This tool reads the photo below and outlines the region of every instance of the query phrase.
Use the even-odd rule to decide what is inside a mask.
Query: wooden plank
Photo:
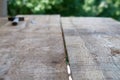
[[[0,27],[1,27],[7,23],[7,21],[8,23],[7,18],[0,18]]]
[[[67,51],[69,58],[70,65],[72,72],[73,80],[120,80],[120,22],[118,22],[109,18],[83,18],[85,17],[77,18],[73,17],[69,18],[65,17],[67,18],[62,18],[62,25],[64,33],[66,45]]]
[[[56,15],[54,16],[50,16],[48,15],[44,16],[40,15],[42,16],[25,16],[26,20],[24,22],[20,22],[18,26],[11,26],[11,23],[7,23],[5,26],[0,28],[0,80],[68,80],[68,76],[66,66],[66,62],[64,48],[62,34],[60,26],[60,16]]]

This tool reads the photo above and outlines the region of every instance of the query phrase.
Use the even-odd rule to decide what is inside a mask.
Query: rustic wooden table
[[[108,18],[83,18],[74,17],[72,18],[62,18],[62,25],[64,32],[65,39],[67,51],[68,53],[70,66],[72,71],[73,80],[120,80],[120,22],[118,22],[112,19]]]
[[[42,16],[25,16],[26,20],[24,22],[20,22],[17,26],[12,26],[10,21],[7,24],[0,28],[0,80],[68,80],[68,76],[66,66],[65,52],[64,49],[62,34],[60,23],[60,16],[50,16],[48,15],[44,16],[40,15]]]
[[[69,62],[71,70],[71,75],[73,80],[120,80],[120,22],[118,22],[110,18],[93,18],[87,17],[89,18],[81,17],[62,17],[62,18],[58,15],[45,15],[33,16],[35,15],[27,16],[27,15],[23,17],[25,17],[25,21],[21,22],[16,26],[12,26],[11,23],[4,19],[4,21],[0,17],[0,73],[0,80],[69,80],[69,76],[67,72],[67,67],[66,60],[67,54],[68,56]]]

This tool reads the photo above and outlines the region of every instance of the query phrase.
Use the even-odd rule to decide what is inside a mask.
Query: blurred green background
[[[120,0],[8,0],[8,11],[9,15],[14,16],[12,15],[23,14],[61,14],[61,16],[85,16],[102,17],[111,17],[120,21]]]

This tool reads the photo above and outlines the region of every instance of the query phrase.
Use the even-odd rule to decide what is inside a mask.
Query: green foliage
[[[45,10],[48,9],[48,10],[53,8],[51,7],[54,5],[56,5],[62,2],[62,0],[9,0],[8,3],[8,10],[10,15],[23,14],[36,14],[45,13]]]
[[[9,0],[8,4],[9,8],[8,11],[9,9],[9,13],[10,15],[23,14],[61,14],[63,16],[89,16],[106,17],[110,17],[114,18],[118,20],[120,20],[120,0]]]

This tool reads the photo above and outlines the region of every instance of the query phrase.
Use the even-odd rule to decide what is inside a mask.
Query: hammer
[[[8,17],[8,21],[12,21],[12,25],[15,26],[20,22],[18,21],[24,21],[24,17]]]

